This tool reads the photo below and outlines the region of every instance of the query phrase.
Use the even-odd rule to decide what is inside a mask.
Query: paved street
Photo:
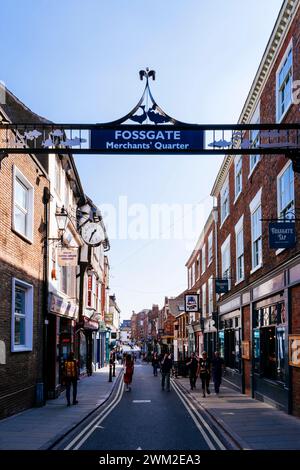
[[[67,407],[65,392],[60,395],[57,399],[47,401],[46,406],[42,407],[29,409],[0,421],[0,450],[29,450],[48,449],[59,439],[75,427],[91,413],[101,405],[106,403],[113,389],[117,384],[117,378],[113,378],[113,382],[108,382],[108,366],[95,372],[91,377],[83,377],[78,383],[78,405]],[[119,366],[116,367],[116,375],[118,376],[122,368]]]
[[[86,450],[135,450],[140,448],[150,450],[204,450],[225,448],[210,429],[206,429],[201,420],[192,410],[188,411],[173,387],[170,392],[161,390],[159,373],[157,377],[153,377],[152,366],[144,364],[136,364],[131,392],[125,392],[122,384],[110,414],[103,420],[100,416],[98,421],[77,435],[72,444],[66,448]]]

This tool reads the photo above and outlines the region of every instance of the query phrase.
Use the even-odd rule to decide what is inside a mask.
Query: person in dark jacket
[[[153,373],[154,376],[157,376],[157,370],[159,366],[159,359],[157,354],[156,351],[153,355],[152,361]]]
[[[211,371],[211,363],[205,351],[203,351],[202,356],[199,361],[198,373],[202,382],[202,385],[203,397],[205,397],[207,391],[207,394],[210,394],[210,390],[209,387],[211,374],[210,369]]]
[[[71,386],[73,386],[73,405],[78,404],[77,397],[77,383],[79,374],[78,373],[78,362],[75,358],[74,352],[71,351],[68,356],[67,360],[64,363],[64,371],[63,371],[65,386],[66,384],[66,392],[67,406],[70,406],[70,402]]]
[[[214,384],[215,392],[218,396],[222,379],[222,375],[224,366],[224,361],[220,356],[220,354],[217,350],[214,354],[214,357],[212,361],[212,373]]]
[[[166,353],[163,358],[161,362],[161,369],[162,377],[161,386],[163,391],[165,389],[165,385],[166,383],[166,388],[170,393],[170,375],[173,363],[170,354]]]
[[[192,352],[191,355],[189,362],[186,363],[186,365],[189,369],[189,373],[190,383],[191,390],[192,390],[197,387],[196,386],[197,375],[199,360],[195,354],[196,353]]]

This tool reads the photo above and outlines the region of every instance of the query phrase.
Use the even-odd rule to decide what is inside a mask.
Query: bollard
[[[116,377],[115,372],[115,361],[113,364],[113,377]]]
[[[112,366],[110,362],[109,367],[109,380],[107,381],[112,382]]]

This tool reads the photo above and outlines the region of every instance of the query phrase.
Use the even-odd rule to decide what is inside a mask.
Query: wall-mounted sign
[[[78,307],[77,305],[70,302],[68,302],[64,299],[50,292],[49,297],[49,311],[52,313],[66,317],[70,318],[77,319],[78,311]]]
[[[160,126],[124,126],[126,125],[111,129],[106,128],[100,129],[92,129],[90,132],[90,149],[101,149],[108,152],[115,153],[135,152],[136,153],[182,153],[204,149],[204,131],[197,129],[172,129],[170,125]]]
[[[294,246],[296,242],[296,228],[294,222],[283,222],[273,222],[269,223],[269,246],[271,249],[290,248]]]
[[[295,367],[300,367],[300,335],[290,335],[289,338],[289,365]]]
[[[78,252],[77,249],[63,248],[58,250],[58,262],[59,266],[76,266],[78,262],[77,260],[78,256]]]
[[[188,312],[199,312],[199,294],[185,294],[185,311]]]
[[[229,289],[228,286],[228,279],[215,279],[215,290],[217,294],[220,294],[227,293]]]
[[[242,358],[245,359],[249,360],[250,358],[250,341],[242,341]]]

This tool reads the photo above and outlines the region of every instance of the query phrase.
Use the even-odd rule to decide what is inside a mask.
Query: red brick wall
[[[247,306],[243,307],[243,316],[242,314],[243,322],[243,341],[249,341],[250,343],[250,360],[244,359],[243,360],[244,371],[245,389],[245,393],[250,396],[251,392],[250,385],[251,361],[251,353],[252,349],[251,344],[251,335],[250,312],[250,306]]]
[[[234,161],[230,164],[229,175],[230,207],[230,215],[219,231],[219,269],[221,269],[221,246],[229,234],[231,234],[231,274],[234,279],[232,289],[227,297],[234,293],[294,256],[300,252],[300,238],[294,248],[284,251],[277,256],[274,250],[269,250],[268,222],[262,222],[263,238],[263,267],[254,273],[250,274],[252,268],[251,249],[251,226],[249,204],[262,186],[262,218],[277,218],[277,176],[288,161],[283,155],[267,155],[262,157],[249,179],[249,156],[243,156],[242,171],[243,191],[234,205]],[[276,122],[276,73],[288,45],[293,35],[293,80],[300,80],[300,10],[299,8],[290,29],[262,92],[260,100],[260,118],[262,123],[271,122]],[[245,281],[235,287],[236,271],[235,225],[244,213],[244,245]],[[299,104],[294,104],[289,110],[285,117],[283,122],[299,122],[300,116]],[[296,210],[300,210],[300,175],[295,174],[295,200]],[[220,222],[220,194],[218,198],[219,220]],[[297,230],[300,234],[300,222],[298,221]],[[225,294],[222,299],[226,298]]]
[[[190,260],[187,267],[189,269],[196,260],[200,252],[200,276],[190,290],[195,292],[200,288],[200,306],[202,309],[202,288],[203,284],[206,284],[206,301],[207,311],[208,313],[209,295],[209,290],[208,281],[211,276],[216,277],[215,247],[215,223],[213,220],[207,227],[206,232],[203,239],[203,247],[205,244],[205,253],[206,267],[204,273],[202,273],[202,247],[200,247],[200,251],[198,250],[194,250],[193,255]],[[208,238],[211,233],[213,233],[212,238],[212,261],[208,267]],[[215,292],[214,281],[213,283],[213,291],[214,305],[213,310],[217,309],[216,308],[215,301]],[[206,312],[203,312],[204,316]]]
[[[44,177],[39,177],[41,171],[31,156],[21,155],[11,155],[3,160],[0,172],[0,318],[0,340],[5,342],[6,356],[6,365],[0,365],[0,417],[7,416],[33,405],[34,401],[36,383],[42,379],[42,349],[43,333],[42,313],[43,291],[43,252],[42,247],[43,233],[44,207],[42,202],[44,186],[48,186],[48,180]],[[34,286],[33,339],[33,349],[29,352],[11,352],[12,287],[12,280],[13,276]],[[34,187],[34,214],[33,243],[31,244],[12,231],[12,197],[13,167],[14,163]]]
[[[291,289],[292,315],[292,321],[291,334],[300,334],[300,285]],[[292,401],[293,399],[292,406],[293,414],[300,417],[300,368],[291,367],[292,375],[292,396],[293,394]]]

